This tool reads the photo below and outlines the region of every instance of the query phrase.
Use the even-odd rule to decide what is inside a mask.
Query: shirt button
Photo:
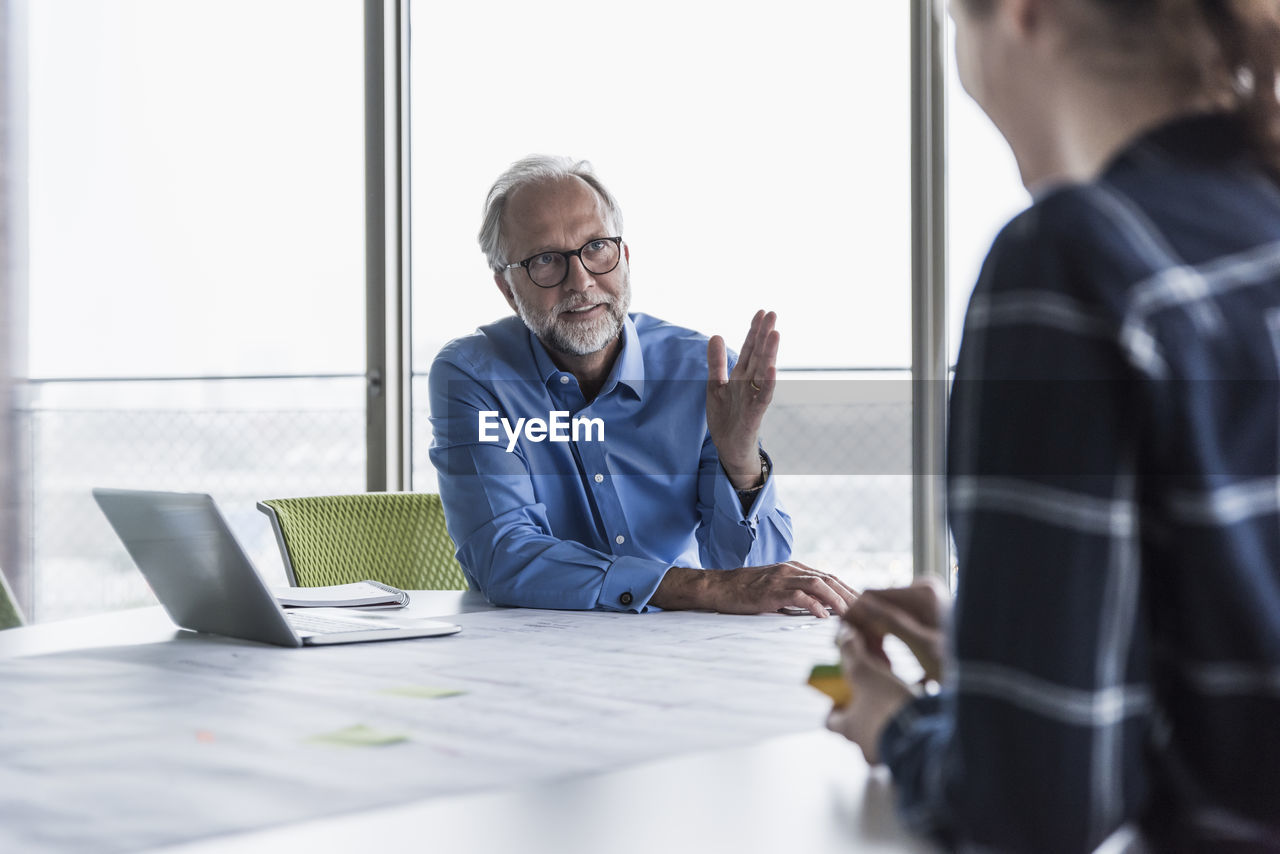
[[[625,543],[625,537],[622,535],[617,535],[615,538],[615,543],[620,545]]]
[[[594,481],[597,483],[602,483],[604,479],[603,475],[599,473],[594,475]]]
[[[624,592],[619,598],[620,603],[625,606],[631,604],[633,600],[633,595],[629,592]]]
[[[561,375],[559,379],[560,379],[561,384],[568,384],[570,380],[569,375]]]

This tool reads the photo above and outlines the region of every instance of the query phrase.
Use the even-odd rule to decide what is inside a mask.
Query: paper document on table
[[[304,607],[393,608],[403,608],[409,604],[409,595],[406,591],[372,580],[338,585],[311,587],[274,587],[272,591],[278,602],[286,608]]]
[[[193,634],[165,642],[0,661],[0,681],[7,699],[0,711],[0,792],[6,793],[5,810],[54,815],[73,807],[78,820],[57,823],[57,839],[39,838],[46,849],[132,851],[197,838],[436,796],[532,784],[573,774],[598,773],[681,753],[735,747],[822,726],[830,702],[802,683],[813,661],[832,657],[836,620],[765,615],[739,616],[686,612],[631,614],[503,609],[450,616],[464,630],[447,644],[405,642],[310,648],[304,652]],[[18,825],[0,823],[0,851],[40,848]],[[334,744],[368,746],[375,749],[334,750]]]

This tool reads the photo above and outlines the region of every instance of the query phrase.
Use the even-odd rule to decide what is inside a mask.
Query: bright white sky
[[[655,2],[625,9],[578,0],[531,4],[415,3],[413,48],[415,363],[423,370],[442,342],[507,313],[474,242],[484,192],[508,162],[533,151],[590,158],[623,203],[633,268],[634,308],[738,341],[757,306],[779,310],[783,366],[906,366],[909,362],[909,88],[907,4],[797,1],[781,16],[776,4]],[[40,0],[29,3],[30,374],[37,376],[360,372],[364,369],[361,6],[349,0]],[[953,95],[951,171],[953,311],[957,315],[997,226],[1026,202],[1002,142],[962,92]]]

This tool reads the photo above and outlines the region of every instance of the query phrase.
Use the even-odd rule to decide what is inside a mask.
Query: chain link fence
[[[30,618],[45,621],[155,603],[153,597],[89,492],[96,486],[206,492],[214,496],[251,558],[270,583],[286,583],[279,553],[267,520],[254,506],[262,498],[359,492],[365,488],[364,380],[353,377],[336,379],[261,379],[222,383],[210,400],[209,381],[70,383],[47,389],[33,384],[19,415],[29,456],[19,473],[29,511]],[[795,525],[795,559],[837,573],[859,588],[903,584],[911,579],[910,383],[900,374],[874,378],[783,379],[766,420],[763,439],[774,461],[781,498]],[[420,491],[434,491],[435,479],[427,455],[431,435],[425,405],[414,411],[414,486]],[[425,378],[415,378],[416,400],[425,404]]]
[[[911,383],[907,372],[878,372],[874,374],[844,373],[805,378],[789,372],[781,376],[763,428],[763,440],[775,462],[781,499],[793,519],[795,535],[793,557],[811,566],[836,573],[857,588],[893,586],[911,582],[912,568]]]
[[[24,479],[31,523],[29,542],[31,619],[45,621],[155,603],[143,579],[91,497],[93,486],[207,492],[213,495],[248,554],[269,583],[286,584],[278,548],[266,517],[254,507],[261,498],[363,491],[365,478],[364,384],[361,378],[330,380],[236,380],[241,390],[221,389],[217,398],[242,401],[240,408],[211,403],[194,388],[200,381],[161,383],[64,384],[55,389],[31,388],[31,402],[20,413],[29,455]],[[74,405],[85,401],[95,404],[91,409]]]
[[[859,588],[909,584],[912,572],[911,385],[909,371],[872,372],[787,372],[781,376],[763,428],[763,442],[774,462],[781,502],[794,519],[794,558],[818,569],[834,572]],[[414,382],[415,407],[413,453],[414,484],[417,489],[434,492],[437,483],[428,455],[431,433],[426,411],[427,389],[425,377],[418,376]]]

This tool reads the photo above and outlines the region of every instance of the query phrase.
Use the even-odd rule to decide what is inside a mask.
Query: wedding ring
[[[757,392],[762,391],[762,388],[755,383],[754,380],[749,380],[749,383],[753,389]]]

